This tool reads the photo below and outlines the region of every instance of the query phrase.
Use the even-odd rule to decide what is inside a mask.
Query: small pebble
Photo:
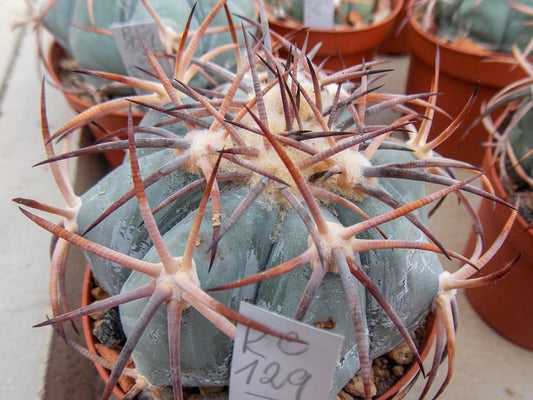
[[[507,387],[506,389],[505,387],[505,391],[509,396],[514,397],[515,395],[515,391],[511,388]]]
[[[408,346],[404,343],[402,343],[388,353],[388,356],[392,359],[398,364],[401,365],[405,365],[410,364],[413,360],[413,356]]]
[[[355,398],[351,395],[345,392],[346,391],[342,391],[336,396],[335,400],[355,400]]]
[[[389,370],[389,364],[388,360],[380,358],[375,360],[372,367],[372,371],[374,376],[380,378],[385,378],[389,376],[390,375]]]
[[[404,367],[399,365],[397,365],[392,368],[392,370],[393,374],[397,377],[402,377],[405,371]]]
[[[363,380],[360,375],[356,375],[344,388],[345,391],[352,395],[357,396],[364,397],[364,391]],[[374,377],[372,377],[371,386],[371,396],[375,396],[377,389],[374,382]]]
[[[121,325],[118,310],[114,308],[107,311],[102,319],[94,324],[93,331],[93,335],[97,338],[100,343],[109,348],[115,347],[123,345],[126,340],[126,338]]]

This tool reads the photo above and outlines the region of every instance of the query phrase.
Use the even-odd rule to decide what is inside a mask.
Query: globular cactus
[[[116,2],[103,2],[51,0],[36,19],[39,23],[51,18],[55,23],[48,22],[51,30],[59,37],[58,29],[63,27],[65,20],[71,21],[67,25],[79,31],[75,35],[69,29],[67,39],[72,47],[81,48],[80,52],[83,56],[101,51],[108,54],[103,59],[114,66],[95,63],[101,56],[88,56],[88,63],[78,61],[83,68],[77,71],[87,77],[116,84],[122,90],[116,96],[86,109],[54,133],[53,139],[66,135],[78,128],[116,111],[125,111],[132,102],[140,106],[162,106],[172,101],[167,91],[161,82],[136,78],[127,75],[116,46],[107,29],[112,22],[144,20],[148,17],[157,22],[162,40],[166,48],[166,54],[155,55],[163,63],[168,64],[168,58],[180,60],[175,65],[174,78],[207,89],[227,78],[227,74],[234,73],[240,59],[238,38],[241,32],[235,30],[232,14],[238,15],[247,27],[247,19],[254,19],[256,14],[252,2],[237,5],[230,1],[215,1],[206,0],[195,2],[194,6],[185,6],[181,2],[167,1],[149,2],[145,0],[136,0]],[[102,27],[92,28],[83,24],[89,20],[93,26],[101,15]],[[159,13],[171,16],[169,24],[159,17]],[[81,35],[79,43],[71,43],[77,35]],[[71,20],[80,14],[83,21]],[[134,94],[132,89],[140,89],[139,94]],[[124,93],[125,88],[130,90],[130,96]],[[219,73],[224,75],[218,79]],[[59,9],[54,13],[55,6]],[[141,45],[146,46],[143,40]]]
[[[115,42],[109,31],[114,25],[155,22],[159,28],[160,36],[168,56],[174,56],[179,48],[182,39],[181,34],[187,25],[190,31],[196,31],[215,5],[215,1],[207,0],[178,2],[171,0],[159,0],[155,1],[139,0],[104,1],[50,0],[43,6],[40,18],[44,25],[68,54],[72,56],[81,69],[107,72],[117,74],[128,75]],[[203,55],[214,49],[233,43],[230,31],[227,27],[227,19],[223,12],[215,15],[210,24],[215,33],[204,35],[196,50],[198,55]],[[229,12],[248,18],[254,18],[255,10],[253,2],[239,2],[231,0],[227,2]],[[230,70],[236,68],[233,52],[218,55],[217,63]],[[148,36],[142,39],[149,40]]]
[[[522,53],[515,45],[513,52],[518,64],[526,73],[526,77],[510,84],[500,90],[484,105],[480,118],[491,135],[492,143],[491,149],[492,157],[497,168],[500,181],[508,194],[511,202],[518,202],[520,213],[529,224],[533,223],[533,134],[529,128],[533,121],[532,104],[533,67],[528,58],[530,46]]]
[[[155,54],[168,71],[174,57],[180,57],[180,69],[174,71],[174,76],[197,87],[211,88],[218,83],[215,75],[202,73],[204,69],[218,68],[235,72],[239,58],[234,56],[241,32],[234,29],[231,15],[237,15],[244,20],[257,18],[254,2],[221,1],[207,0],[181,2],[170,0],[132,0],[108,1],[48,0],[34,18],[38,39],[44,25],[72,58],[77,66],[73,71],[84,77],[73,86],[65,85],[60,89],[80,95],[91,96],[95,104],[82,112],[62,129],[58,130],[58,137],[80,127],[89,120],[94,121],[115,111],[126,111],[130,100],[156,105],[163,105],[171,101],[159,82],[129,76],[110,29],[115,25],[154,22],[157,26],[164,51]],[[134,45],[150,46],[152,42],[150,35],[143,37],[132,35],[132,40],[139,42]],[[147,61],[138,66],[140,71],[150,67]],[[54,68],[48,63],[44,63],[47,68]]]
[[[480,51],[505,52],[509,53],[513,44],[518,45],[522,49],[526,47],[533,34],[533,27],[528,22],[531,17],[525,12],[533,6],[532,0],[514,1],[484,0],[426,0],[422,1],[410,0],[416,8],[423,6],[425,15],[424,27],[431,29],[434,34],[444,40],[452,42],[459,40],[464,43],[466,39],[477,46]]]
[[[341,0],[335,7],[334,20],[336,25],[359,26],[375,21],[381,14],[375,11],[386,9],[384,5],[385,1],[381,0],[373,0],[361,2],[354,2]],[[277,18],[282,19],[293,19],[300,22],[304,22],[304,8],[305,2],[301,0],[294,1],[274,0],[269,0],[272,15]]]
[[[277,59],[275,49],[287,43],[264,27],[255,36],[245,35],[244,60],[235,74],[224,74],[229,81],[217,91],[203,92],[177,79],[168,79],[149,50],[147,56],[173,104],[164,109],[155,106],[150,120],[138,127],[128,126],[128,140],[114,140],[105,144],[111,148],[129,148],[127,161],[78,198],[67,179],[65,164],[68,158],[101,150],[101,145],[55,155],[43,100],[42,129],[49,164],[68,205],[64,210],[31,200],[15,199],[27,217],[59,237],[53,256],[51,293],[53,317],[40,325],[56,324],[63,335],[62,322],[100,310],[120,305],[121,322],[128,339],[116,363],[99,360],[112,371],[102,398],[107,399],[123,371],[137,378],[139,385],[172,386],[175,399],[182,399],[182,385],[227,385],[232,342],[235,332],[234,321],[288,340],[288,334],[242,316],[236,310],[241,301],[255,302],[259,306],[311,324],[333,318],[335,331],[346,337],[330,392],[331,399],[359,370],[367,399],[371,398],[371,360],[405,340],[420,365],[421,361],[410,334],[432,310],[437,317],[438,337],[434,361],[424,393],[428,391],[445,354],[450,356],[449,374],[438,393],[447,385],[453,368],[455,296],[456,288],[482,284],[505,273],[476,280],[466,279],[483,266],[500,242],[469,258],[447,248],[427,229],[427,205],[455,192],[468,205],[464,191],[502,201],[470,184],[480,173],[471,165],[439,157],[432,148],[456,129],[458,120],[435,141],[426,143],[431,118],[420,118],[409,109],[409,103],[427,106],[426,117],[435,111],[434,101],[421,100],[427,95],[392,95],[375,93],[371,88],[379,63],[360,64],[328,76],[294,47],[288,60]],[[111,297],[69,312],[59,289],[64,286],[65,257],[70,243],[83,248],[93,273]],[[368,118],[389,107],[406,112],[400,119],[380,126],[369,123]],[[437,254],[459,259],[465,265],[453,274],[442,271]],[[59,214],[62,219],[57,225],[31,212],[29,208]],[[454,167],[473,172],[466,182],[454,178]],[[437,183],[442,188],[426,195],[425,182]],[[124,368],[132,355],[136,371]],[[509,231],[505,226],[500,239]]]

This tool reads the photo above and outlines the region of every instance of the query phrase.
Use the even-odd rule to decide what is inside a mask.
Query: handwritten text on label
[[[297,341],[286,340],[261,333],[242,325],[238,325],[233,354],[230,384],[230,400],[267,399],[274,400],[322,400],[327,399],[343,339],[342,337],[275,314],[243,302],[239,311],[246,316],[269,326],[275,327]]]

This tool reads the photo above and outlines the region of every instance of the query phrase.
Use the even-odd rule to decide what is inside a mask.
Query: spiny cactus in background
[[[212,10],[215,2],[207,0],[178,2],[171,0],[160,0],[154,1],[138,0],[105,1],[49,0],[43,7],[40,17],[44,25],[64,49],[73,56],[81,69],[109,72],[126,76],[126,71],[114,40],[109,29],[118,24],[128,24],[146,22],[155,22],[158,27],[167,56],[174,56],[179,48],[184,29],[188,25],[189,31],[195,32]],[[214,49],[233,42],[224,13],[218,13],[211,22],[211,34],[204,35],[195,55],[203,55]],[[227,2],[229,12],[248,18],[255,18],[254,3],[249,1],[241,2],[231,0]],[[231,51],[218,57],[217,63],[228,69],[235,69],[235,59]],[[193,15],[189,20],[188,15]]]
[[[237,40],[239,34],[233,27],[232,13],[238,13],[243,18],[255,18],[255,12],[250,4],[237,6],[230,2],[221,0],[215,3],[204,0],[187,9],[191,12],[185,17],[183,6],[180,2],[168,1],[148,2],[143,0],[124,2],[75,2],[75,7],[70,2],[51,0],[38,17],[38,22],[52,16],[61,22],[50,26],[64,26],[60,23],[79,14],[85,18],[81,23],[88,19],[92,25],[83,29],[77,24],[72,27],[68,37],[70,42],[79,35],[88,35],[79,39],[84,51],[91,54],[104,48],[108,56],[104,57],[110,63],[117,63],[115,67],[106,69],[106,65],[80,64],[94,69],[77,71],[89,77],[106,80],[122,87],[142,89],[146,94],[119,96],[93,106],[82,112],[55,133],[53,138],[62,136],[93,121],[99,117],[120,110],[126,110],[133,100],[142,105],[162,105],[181,100],[168,98],[169,92],[164,88],[162,83],[131,77],[126,74],[118,51],[108,31],[101,31],[108,28],[111,23],[123,20],[134,21],[144,15],[148,15],[158,23],[163,41],[168,45],[167,55],[156,55],[161,62],[166,62],[175,57],[180,60],[175,65],[174,77],[184,82],[209,88],[215,84],[214,80],[219,74],[234,73],[241,58]],[[176,22],[169,25],[158,17],[158,13],[169,16],[180,15]],[[91,27],[99,20],[99,15],[104,21],[96,33]],[[176,32],[171,28],[175,25],[184,29]],[[56,13],[52,13],[55,7],[60,7]],[[202,78],[209,75],[208,83]],[[71,43],[72,47],[78,48],[78,44]],[[98,57],[88,57],[94,62]],[[73,35],[76,29],[80,31]]]
[[[533,27],[530,22],[531,16],[524,12],[533,9],[533,0],[514,0],[510,1],[488,0],[410,0],[416,9],[421,9],[424,14],[423,25],[426,29],[430,29],[436,36],[451,42],[468,40],[472,45],[477,46],[480,50],[500,52],[511,52],[511,48],[514,43],[524,50],[533,34]]]
[[[156,55],[162,64],[166,65],[179,54],[189,62],[179,63],[183,69],[174,73],[183,81],[198,86],[209,88],[217,84],[209,74],[199,73],[195,64],[211,64],[235,72],[239,58],[235,58],[233,50],[237,45],[237,34],[231,27],[232,22],[231,15],[238,15],[246,19],[255,19],[256,13],[253,1],[239,2],[233,0],[216,2],[208,0],[186,1],[160,0],[156,1],[138,0],[104,1],[48,0],[34,18],[38,39],[42,36],[42,27],[46,27],[58,42],[74,60],[77,66],[73,71],[84,77],[72,86],[66,86],[61,89],[73,93],[92,96],[96,105],[84,112],[80,119],[92,116],[93,120],[103,115],[122,110],[126,111],[129,103],[123,96],[134,95],[133,89],[142,89],[137,96],[138,101],[161,105],[170,101],[160,83],[129,77],[110,29],[115,25],[151,22],[156,23],[164,50]],[[136,38],[147,41],[146,46],[151,43],[150,37]],[[73,130],[77,127],[75,119]],[[45,63],[47,68],[53,67]]]
[[[422,397],[427,393],[445,356],[449,356],[448,374],[437,395],[441,393],[451,377],[455,347],[455,289],[480,284],[500,277],[508,270],[477,280],[467,279],[485,264],[508,232],[516,211],[502,230],[501,238],[484,252],[479,248],[471,258],[449,249],[426,228],[427,205],[455,192],[468,205],[467,192],[502,201],[470,184],[481,173],[468,164],[440,157],[432,151],[435,142],[425,143],[431,122],[420,118],[408,108],[410,103],[428,107],[427,116],[436,108],[421,95],[380,94],[371,89],[376,77],[384,73],[376,62],[358,65],[328,76],[294,47],[288,60],[276,58],[277,47],[288,44],[281,38],[270,34],[264,20],[256,35],[244,35],[245,56],[236,73],[225,72],[227,82],[217,91],[202,91],[176,78],[167,78],[154,56],[147,49],[147,57],[173,104],[166,108],[152,107],[158,124],[127,128],[127,140],[111,140],[106,147],[130,151],[125,164],[113,171],[81,197],[74,193],[67,175],[66,162],[77,155],[101,151],[101,145],[56,155],[48,126],[43,89],[42,132],[49,165],[67,203],[65,209],[26,199],[15,199],[27,217],[59,238],[52,257],[51,293],[53,317],[38,326],[55,324],[64,336],[63,323],[77,317],[120,305],[121,321],[128,339],[115,364],[99,360],[112,371],[102,398],[107,400],[123,371],[136,378],[139,386],[172,386],[174,399],[181,399],[183,385],[227,385],[231,347],[237,321],[262,332],[290,340],[286,333],[241,316],[236,309],[243,300],[310,324],[334,318],[336,331],[346,337],[330,394],[331,399],[360,370],[366,399],[372,398],[371,360],[405,340],[421,367],[421,360],[409,333],[432,311],[436,314],[438,339],[433,365]],[[70,312],[63,296],[66,254],[71,243],[84,250],[94,275],[112,297]],[[374,125],[367,122],[370,117],[390,107],[406,113],[391,123]],[[454,274],[444,273],[436,255],[442,253],[465,264]],[[53,223],[31,212],[31,208],[61,216],[60,223]],[[471,171],[471,177],[464,181],[454,178],[454,167]],[[441,185],[441,189],[425,194],[425,182]],[[132,355],[136,371],[124,368]],[[457,120],[442,136],[447,137],[457,126]],[[410,132],[410,141],[402,139],[406,131]],[[177,57],[177,71],[184,61]]]
[[[336,25],[347,26],[359,26],[373,22],[390,12],[390,4],[388,0],[372,0],[361,2],[346,1],[342,0],[335,5],[334,21]],[[304,22],[304,6],[305,2],[301,0],[294,1],[278,0],[268,0],[269,10],[272,16],[280,20],[293,19],[300,22]]]
[[[519,201],[519,212],[529,224],[533,224],[533,133],[530,128],[533,121],[533,114],[532,110],[533,104],[532,92],[533,84],[533,67],[528,57],[533,47],[533,39],[522,52],[516,45],[513,49],[513,53],[519,65],[526,72],[527,77],[508,85],[495,94],[483,108],[480,118],[492,136],[493,144],[493,157],[496,163],[501,182],[512,202]],[[497,110],[499,115],[494,119],[493,113]]]

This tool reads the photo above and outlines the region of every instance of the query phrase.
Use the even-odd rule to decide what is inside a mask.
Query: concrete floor
[[[0,138],[1,203],[0,212],[0,247],[3,255],[0,297],[0,357],[0,384],[3,390],[1,399],[12,400],[24,399],[29,400],[96,399],[101,385],[91,364],[68,349],[59,341],[52,338],[52,330],[45,328],[35,329],[31,326],[43,320],[49,312],[47,286],[50,236],[23,217],[11,200],[15,197],[29,197],[53,204],[62,204],[47,167],[31,168],[33,164],[45,158],[40,138],[39,104],[40,82],[36,66],[34,38],[30,28],[13,30],[10,24],[25,18],[27,10],[22,0],[1,0],[0,5]],[[509,343],[481,321],[468,304],[463,295],[459,293],[460,314],[455,373],[449,388],[440,399],[499,400],[533,400],[533,353]],[[471,227],[461,223],[465,218],[453,199],[448,199],[431,223],[438,237],[450,248],[461,251]],[[60,94],[48,85],[47,90],[48,109],[52,130],[66,121],[73,115]],[[402,90],[408,65],[408,57],[391,58],[395,72],[387,83],[389,91]],[[90,159],[82,161],[89,164],[79,166],[79,170],[87,171],[90,166],[100,168],[99,160]],[[101,171],[95,170],[94,176],[79,181],[77,190],[82,191]],[[81,269],[70,272],[69,280],[76,281],[81,273]],[[441,228],[451,221],[457,221],[450,230]],[[416,399],[416,387],[407,398]],[[452,270],[456,265],[447,265]],[[50,348],[53,356],[49,359]]]

